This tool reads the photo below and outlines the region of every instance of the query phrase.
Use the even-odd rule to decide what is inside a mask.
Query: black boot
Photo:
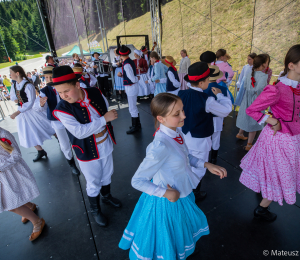
[[[150,94],[149,97],[150,101],[151,100],[154,98],[154,94]]]
[[[122,207],[122,203],[117,199],[113,197],[112,196],[110,192],[110,183],[109,185],[103,186],[102,187],[100,193],[101,197],[101,201],[106,204],[112,205],[113,207],[118,208]]]
[[[121,91],[121,96],[123,100],[126,100],[126,94],[124,90]]]
[[[106,217],[102,214],[99,201],[99,195],[96,197],[88,197],[90,204],[90,209],[92,214],[94,218],[96,223],[100,226],[102,227],[106,227],[108,223],[108,221]]]
[[[207,195],[207,192],[203,191],[200,191],[202,180],[201,180],[197,187],[195,187],[197,188],[193,190],[195,197],[195,202],[197,202],[201,201],[205,199]]]
[[[132,127],[129,128],[131,129],[126,132],[128,134],[132,134],[140,130],[142,128],[138,126],[139,120],[139,119],[137,116],[136,118],[132,118]]]
[[[38,150],[38,153],[36,158],[32,160],[34,161],[32,162],[36,162],[39,161],[44,155],[47,159],[47,153],[43,150]]]
[[[259,205],[258,205],[256,209],[254,211],[254,217],[257,218],[258,218],[271,222],[275,220],[276,220],[277,216],[275,213],[270,212],[268,207],[266,208]]]
[[[137,123],[136,127],[139,131],[142,127],[141,126],[139,115],[138,113]],[[131,126],[130,129],[134,127],[135,126]]]
[[[116,94],[116,100],[121,101],[122,98],[120,93],[118,91]]]
[[[72,158],[69,160],[67,159],[69,165],[73,174],[77,176],[80,175],[80,172],[75,163],[75,162],[74,158]]]
[[[212,148],[211,153],[211,157],[209,162],[213,164],[216,164],[217,162],[218,150],[213,150]]]

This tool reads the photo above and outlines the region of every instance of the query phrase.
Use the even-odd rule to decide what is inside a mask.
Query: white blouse
[[[186,146],[182,132],[177,127],[177,132],[163,125],[161,125],[159,130],[157,131],[153,142],[148,145],[145,158],[139,167],[132,179],[132,186],[136,189],[151,195],[159,197],[163,197],[167,189],[168,184],[173,188],[180,192],[180,198],[188,196],[197,186],[200,180],[197,175],[192,172],[191,167],[192,166],[196,168],[203,167],[205,162],[189,154],[187,146]],[[182,144],[173,139],[181,136]]]
[[[188,73],[188,69],[191,64],[191,62],[189,58],[188,57],[187,55],[186,57],[182,58],[180,62],[180,66],[178,74],[179,73],[187,74]]]

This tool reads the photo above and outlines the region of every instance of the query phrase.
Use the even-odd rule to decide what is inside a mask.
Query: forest
[[[0,62],[6,62],[8,59],[3,43],[4,41],[9,57],[15,60],[21,60],[26,59],[26,54],[31,53],[43,52],[48,51],[46,37],[43,28],[36,2],[36,0],[4,0],[0,2],[0,32],[1,36],[0,43]]]

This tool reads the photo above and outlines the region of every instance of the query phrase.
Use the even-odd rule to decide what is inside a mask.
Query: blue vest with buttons
[[[123,73],[122,71],[123,77],[123,85],[126,86],[134,84],[127,76],[126,73],[127,72],[123,69],[126,64],[130,64],[132,68],[134,74],[136,77],[136,67],[134,61],[129,58],[127,58],[123,63],[122,69]]]
[[[179,88],[174,87],[173,83],[171,81],[168,76],[168,72],[171,71],[174,75],[175,79],[179,82],[180,81],[178,75],[177,71],[176,71],[171,67],[169,67],[166,75],[167,75],[166,91],[174,91],[178,89]]]
[[[95,134],[83,139],[79,139],[74,136],[66,129],[73,148],[75,152],[77,159],[85,162],[100,159]],[[83,106],[79,103],[68,103],[67,101],[61,100],[54,111],[62,112],[74,116],[77,121],[82,124],[86,124],[91,122],[87,108]],[[93,107],[101,116],[104,116],[107,111],[107,109],[105,101],[100,90],[96,88],[88,88],[85,90],[87,94],[87,98],[91,101],[89,105]],[[112,126],[110,121],[106,125],[109,135],[113,142],[116,143]]]
[[[86,85],[86,88],[90,88],[90,84],[89,83],[85,78],[81,77],[79,80],[80,83],[82,83]]]
[[[43,88],[40,91],[46,95],[47,99],[47,106],[48,104],[47,111],[47,116],[48,120],[54,121],[58,121],[57,120],[52,114],[55,109],[57,105],[57,101],[56,94],[54,91],[52,86],[47,86]]]
[[[222,92],[223,95],[227,97],[227,88],[223,86],[222,86],[215,82],[211,82],[206,90],[202,91],[207,94],[209,95],[207,96],[211,96],[214,97],[217,101],[217,99],[216,95],[212,92],[212,87],[219,88]]]
[[[194,90],[190,88],[186,90],[180,90],[178,94],[182,101],[184,106],[183,108],[185,113],[186,117],[184,121],[184,126],[182,127],[182,131],[185,135],[190,131],[192,138],[205,138],[211,136],[214,132],[213,118],[213,114],[209,113],[205,111],[206,102],[209,96],[206,93]]]

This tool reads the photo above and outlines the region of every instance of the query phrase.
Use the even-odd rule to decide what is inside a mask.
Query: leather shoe
[[[194,191],[195,198],[195,202],[203,201],[207,196],[207,192],[203,191],[196,191],[198,190]]]
[[[47,159],[47,153],[43,150],[38,150],[38,154],[36,158],[32,160],[34,161],[32,162],[36,162],[39,161],[44,155]]]
[[[112,206],[116,208],[118,208],[122,207],[122,205],[121,201],[113,197],[112,196],[110,193],[105,195],[106,196],[102,196],[102,195],[100,192],[101,197],[101,201],[105,204],[111,205]]]
[[[269,207],[266,208],[262,207],[259,205],[254,211],[254,217],[258,219],[261,219],[271,222],[276,220],[277,216],[276,214],[269,211]]]

